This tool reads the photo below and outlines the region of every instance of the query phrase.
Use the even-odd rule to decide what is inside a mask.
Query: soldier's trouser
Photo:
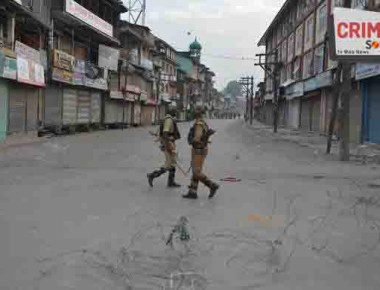
[[[215,186],[215,183],[210,180],[203,172],[203,167],[207,154],[207,152],[197,152],[197,150],[193,149],[192,152],[192,176],[191,183],[189,187],[190,191],[196,193],[198,190],[199,182],[203,183],[203,184],[209,188]]]

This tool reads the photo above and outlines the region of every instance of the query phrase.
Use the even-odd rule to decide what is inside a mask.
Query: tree
[[[243,95],[242,94],[242,88],[241,84],[237,81],[230,81],[227,85],[223,92],[225,96],[226,95],[230,95],[235,98],[235,97]]]

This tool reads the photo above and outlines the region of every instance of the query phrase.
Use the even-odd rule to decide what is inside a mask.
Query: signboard
[[[360,80],[368,78],[375,76],[380,75],[380,63],[358,63],[356,64],[355,73],[355,78],[356,80]]]
[[[114,71],[118,71],[118,62],[120,55],[119,49],[115,49],[101,44],[99,46],[99,56],[98,63],[99,67],[108,69]]]
[[[54,50],[54,66],[57,68],[63,69],[69,71],[74,71],[75,63],[75,58],[72,56],[62,51],[56,50]]]
[[[111,91],[110,94],[110,98],[112,99],[116,99],[123,100],[124,98],[123,94],[121,93],[123,92],[117,91]],[[125,100],[132,102],[134,102],[134,95],[130,93],[127,93],[125,97]]]
[[[0,51],[0,77],[16,80],[17,76],[17,63],[16,59],[11,58],[7,57],[3,54]]]
[[[333,30],[334,34],[333,49],[334,54],[331,58],[335,59],[347,59],[351,60],[358,59],[380,57],[380,13],[362,10],[343,8],[334,8],[333,15]]]
[[[32,60],[37,63],[41,63],[41,56],[40,52],[18,41],[16,41],[15,44],[15,51],[17,55],[22,57],[23,58]]]
[[[299,82],[291,85],[286,88],[285,89],[285,94],[287,99],[290,100],[294,98],[303,96],[304,92],[304,86],[303,82]]]
[[[107,82],[106,80],[101,78],[95,79],[93,79],[85,78],[85,86],[102,90],[107,90],[108,88]]]
[[[73,73],[68,71],[63,70],[58,68],[53,68],[52,77],[53,80],[60,82],[71,84],[73,83]]]
[[[323,73],[318,75],[313,78],[309,79],[310,80],[305,81],[304,86],[304,91],[307,92],[332,85],[332,71],[327,71]]]
[[[44,69],[42,65],[31,60],[25,59],[21,57],[17,57],[17,80],[20,82],[34,85],[39,86],[45,86],[45,84]]]
[[[111,37],[113,37],[113,26],[88,10],[73,0],[66,0],[66,12],[72,15],[78,19],[78,20],[82,21],[90,26],[107,35]]]

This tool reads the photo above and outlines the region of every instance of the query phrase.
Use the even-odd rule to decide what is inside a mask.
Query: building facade
[[[333,88],[338,78],[336,74],[337,62],[330,60],[328,24],[334,7],[342,7],[343,0],[287,0],[260,40],[258,46],[266,46],[267,63],[274,63],[276,52],[279,66],[277,82],[283,94],[279,97],[279,124],[285,126],[306,131],[314,131],[327,134],[332,111],[333,96],[338,93]],[[352,91],[350,103],[350,134],[351,142],[359,143],[363,141],[380,141],[380,131],[377,126],[378,121],[374,115],[372,104],[376,107],[378,99],[374,96],[378,90],[377,81],[372,73],[365,77],[361,72],[373,69],[378,64],[358,64],[352,68]],[[268,123],[273,123],[273,78],[265,73],[265,85],[264,102],[261,107],[262,112],[260,116]],[[368,9],[375,8],[376,1],[361,1],[353,0],[350,6],[354,9]],[[334,133],[338,135],[339,123],[335,125]],[[266,67],[273,69],[273,64]],[[361,81],[368,77],[373,79]]]

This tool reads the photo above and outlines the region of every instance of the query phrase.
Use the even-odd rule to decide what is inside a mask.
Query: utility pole
[[[245,116],[245,120],[247,123],[249,116],[250,112],[249,105],[250,101],[250,97],[251,93],[250,94],[251,88],[251,79],[253,79],[253,77],[252,77],[246,76],[248,77],[242,77],[239,82],[242,86],[243,88],[243,92],[245,92],[246,96],[246,103]]]
[[[254,65],[256,66],[260,66],[267,74],[273,81],[274,106],[273,109],[273,121],[274,133],[278,132],[279,107],[278,100],[278,71],[279,67],[278,56],[278,49],[275,49],[274,52],[266,54],[257,54],[255,55],[259,57],[259,62]],[[271,58],[272,56],[275,60],[267,62],[267,58]],[[263,56],[266,59],[262,60]],[[270,67],[273,66],[273,68]]]
[[[346,60],[338,62],[338,67],[336,73],[336,78],[334,92],[335,94],[334,98],[333,103],[332,113],[329,126],[328,138],[327,145],[327,154],[331,153],[332,140],[332,136],[335,125],[336,118],[338,114],[339,126],[339,136],[340,140],[339,149],[339,157],[340,161],[350,161],[350,108],[351,86],[351,63]],[[343,8],[351,8],[351,0],[345,0],[343,4]],[[340,107],[339,104],[339,98],[340,100]]]
[[[250,93],[250,125],[252,125],[253,121],[253,106],[254,90],[254,78],[255,77],[251,76],[250,83],[250,88],[251,86]]]

